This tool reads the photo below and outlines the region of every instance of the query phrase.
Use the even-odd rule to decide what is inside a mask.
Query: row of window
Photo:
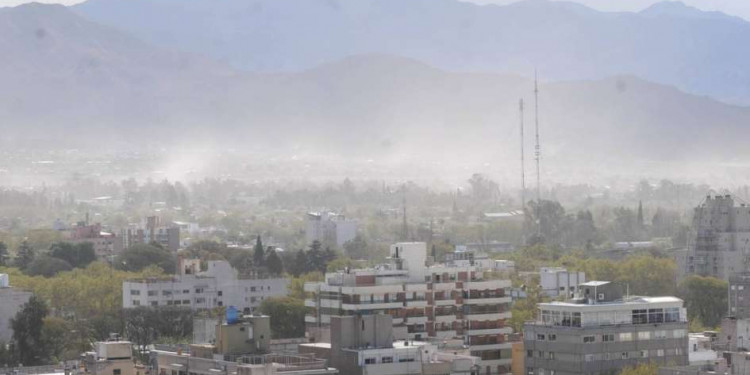
[[[582,343],[613,342],[617,341],[624,342],[633,341],[634,337],[633,332],[623,332],[618,334],[613,333],[597,335],[587,335],[582,337]],[[637,332],[636,336],[638,340],[665,339],[671,335],[671,338],[684,338],[687,334],[686,330],[682,329],[678,329],[676,330],[667,330],[645,331]],[[536,334],[536,341],[557,341],[557,335],[555,334]]]
[[[381,363],[385,364],[394,362],[394,356],[382,356],[379,361],[377,357],[369,357],[364,359],[364,364],[376,364]],[[415,357],[413,356],[398,357],[398,362],[402,363],[407,362],[415,362]]]
[[[183,290],[162,290],[162,296],[171,296],[174,294],[178,295],[181,294],[190,294],[190,289],[185,289]],[[271,286],[264,287],[262,286],[257,288],[254,286],[252,287],[246,287],[245,290],[247,292],[256,292],[258,288],[261,291],[266,290],[271,291]],[[130,296],[141,296],[141,291],[136,289],[130,289]],[[151,297],[159,295],[159,291],[153,290],[148,290],[147,295]],[[201,294],[205,292],[205,288],[195,288],[195,294]],[[217,291],[218,296],[222,296],[224,291]]]
[[[621,352],[590,354],[584,354],[584,362],[590,362],[604,360],[612,360],[638,358],[660,357],[676,355],[683,355],[685,351],[681,348],[676,348],[674,349],[670,349],[642,350],[630,352],[630,351]],[[527,358],[536,358],[548,360],[556,360],[556,353],[554,352],[539,351],[527,350]]]

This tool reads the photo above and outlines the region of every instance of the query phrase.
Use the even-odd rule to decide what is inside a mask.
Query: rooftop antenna
[[[537,73],[535,68],[534,92],[535,102],[535,138],[536,142],[535,147],[536,174],[537,180],[536,192],[537,210],[541,210],[540,203],[540,161],[541,153],[539,137],[539,130],[538,107],[538,86]],[[541,237],[541,222],[539,222],[537,226],[537,234]],[[536,219],[539,219],[538,215]]]
[[[522,98],[519,101],[520,138],[521,176],[521,205],[522,211],[525,207],[525,188],[525,167],[524,144],[524,102]]]
[[[406,186],[404,185],[403,184],[402,189],[403,197],[402,195],[403,207],[403,213],[402,234],[402,240],[404,241],[408,241],[408,229],[407,218],[406,197]]]

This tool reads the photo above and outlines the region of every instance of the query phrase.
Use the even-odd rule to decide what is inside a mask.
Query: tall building
[[[111,261],[123,250],[123,243],[122,238],[117,236],[113,233],[103,231],[100,223],[90,225],[85,222],[80,222],[65,232],[65,240],[75,243],[88,242],[92,244],[98,260]]]
[[[560,267],[542,267],[540,270],[540,285],[544,294],[550,297],[556,297],[561,296],[567,298],[578,292],[578,285],[585,282],[585,272],[569,272],[566,268]]]
[[[11,340],[13,333],[12,327],[10,325],[10,319],[14,318],[16,315],[31,298],[32,293],[14,288],[10,286],[10,282],[9,275],[5,274],[0,274],[0,343],[7,343]]]
[[[444,265],[426,266],[426,244],[418,243],[398,243],[391,246],[389,262],[370,269],[358,269],[326,274],[324,282],[304,284],[309,297],[305,302],[310,311],[306,318],[306,326],[309,336],[317,342],[331,342],[331,320],[333,316],[344,316],[386,314],[392,317],[393,337],[398,340],[434,341],[444,343],[456,343],[469,347],[470,355],[481,358],[482,374],[501,374],[510,373],[511,355],[511,344],[516,339],[506,321],[511,317],[509,289],[511,285],[510,280],[485,280],[483,271],[474,266],[448,266]]]
[[[437,346],[426,342],[394,340],[392,330],[381,327],[392,327],[392,317],[386,314],[373,315],[337,316],[331,317],[331,342],[302,344],[299,347],[300,353],[309,353],[328,360],[331,366],[338,369],[342,374],[353,375],[389,375],[393,374],[404,375],[479,375],[479,358],[450,352],[439,351]]]
[[[330,212],[311,212],[307,214],[306,239],[308,243],[318,241],[324,244],[341,246],[348,241],[352,240],[356,236],[357,230],[357,222],[353,220],[348,220],[345,216]]]
[[[180,227],[174,223],[162,224],[160,217],[156,216],[145,217],[145,222],[140,225],[134,225],[121,231],[121,236],[124,248],[128,248],[137,244],[145,244],[156,243],[167,249],[174,251],[180,250]]]
[[[675,297],[624,297],[620,286],[610,282],[593,281],[580,285],[580,298],[567,302],[539,303],[539,314],[537,320],[524,324],[524,342],[526,375],[565,375],[580,374],[603,375],[617,372],[625,367],[646,363],[681,366],[688,365],[688,324],[683,301]]]
[[[179,274],[168,279],[149,279],[129,280],[123,282],[123,308],[131,308],[141,306],[178,306],[189,307],[195,310],[226,306],[233,306],[241,311],[248,313],[256,309],[265,298],[286,296],[289,280],[284,278],[266,278],[248,279],[238,278],[238,272],[226,261],[208,261],[206,270],[202,272],[200,259],[180,259]]]
[[[734,273],[744,272],[750,270],[750,207],[745,204],[736,204],[731,195],[708,196],[694,211],[691,235],[689,239],[687,252],[683,255],[684,259],[678,259],[682,274],[696,274],[704,276],[711,276],[726,280]]]
[[[750,319],[750,272],[745,272],[741,273],[736,273],[729,276],[729,288],[728,299],[729,311],[728,315],[738,319]]]

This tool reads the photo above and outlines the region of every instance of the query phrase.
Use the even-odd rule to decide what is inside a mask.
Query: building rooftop
[[[606,285],[612,283],[609,281],[587,281],[589,282],[581,283],[580,286],[587,286],[596,287]]]
[[[563,301],[556,301],[545,303],[540,303],[539,307],[558,306],[566,306],[584,308],[589,307],[591,308],[605,306],[630,305],[637,305],[657,303],[678,303],[682,304],[683,300],[679,298],[671,296],[651,297],[635,296],[631,296],[621,300],[602,302],[598,302],[594,304],[585,303],[581,300]]]

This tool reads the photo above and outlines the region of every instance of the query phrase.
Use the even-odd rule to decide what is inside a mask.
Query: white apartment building
[[[581,285],[580,298],[564,302],[540,303],[538,319],[524,324],[525,373],[533,375],[576,375],[583,374],[602,375],[618,373],[623,369],[645,363],[683,366],[688,364],[688,327],[686,310],[681,299],[669,296],[659,297],[630,297],[622,294],[622,286],[610,282],[592,281]]]
[[[345,216],[330,212],[311,212],[307,214],[306,239],[309,244],[317,240],[324,244],[343,246],[344,243],[353,239],[356,235],[358,226],[357,221],[352,220],[348,220]]]
[[[426,267],[426,243],[413,242],[391,245],[389,263],[368,269],[359,269],[326,274],[325,281],[317,283],[306,283],[305,288],[309,298],[304,302],[311,309],[306,321],[308,335],[318,342],[329,342],[331,316],[386,314],[392,316],[393,334],[394,339],[459,343],[468,347],[470,355],[481,358],[482,373],[495,374],[510,373],[512,343],[516,338],[506,321],[511,317],[510,308],[511,299],[508,291],[511,286],[510,280],[484,280],[484,272],[475,266],[462,267],[442,265]]]
[[[247,313],[254,310],[265,298],[286,296],[289,280],[284,278],[248,279],[242,279],[238,277],[238,272],[226,261],[208,261],[206,271],[200,271],[200,260],[194,259],[180,259],[179,274],[169,279],[157,279],[131,280],[123,282],[123,308],[131,308],[141,306],[188,306],[194,310],[211,308],[223,306],[233,306],[239,310]]]
[[[556,297],[561,296],[567,298],[569,298],[579,291],[577,286],[586,282],[585,272],[569,272],[566,268],[560,267],[542,267],[540,270],[540,285],[544,294],[550,297]]]
[[[5,274],[0,274],[0,343],[9,343],[13,335],[13,331],[10,325],[10,320],[19,312],[32,296],[33,293],[10,287],[10,282],[9,275]]]

